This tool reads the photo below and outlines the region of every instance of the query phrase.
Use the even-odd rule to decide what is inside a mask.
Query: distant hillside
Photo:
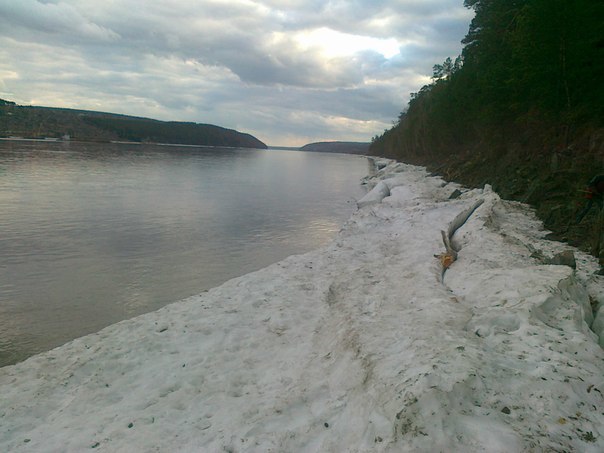
[[[122,141],[183,144],[192,145],[238,147],[267,149],[267,145],[251,135],[213,125],[188,122],[167,122],[138,117],[92,111],[30,106],[19,106],[12,102],[0,99],[0,137],[47,138],[60,138],[68,136],[71,140],[88,141]]]
[[[320,142],[307,144],[300,148],[301,151],[324,152],[354,154],[367,155],[369,152],[370,143],[354,142]]]

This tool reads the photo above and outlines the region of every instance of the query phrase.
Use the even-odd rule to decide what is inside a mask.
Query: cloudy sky
[[[432,65],[458,53],[473,13],[463,7],[463,0],[71,0],[0,0],[0,97],[25,105],[42,105],[107,111],[155,118],[210,123],[251,133],[269,145],[299,146],[309,142],[327,140],[367,141],[391,126],[408,101],[408,96],[430,80]]]

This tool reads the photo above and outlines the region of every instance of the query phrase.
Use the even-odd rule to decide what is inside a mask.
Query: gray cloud
[[[272,144],[298,144],[321,139],[366,140],[390,125],[404,106],[410,92],[418,90],[431,74],[432,65],[460,52],[460,41],[467,29],[471,14],[456,0],[375,0],[371,1],[259,0],[182,0],[178,2],[127,0],[103,2],[96,0],[0,0],[0,96],[22,103],[96,109],[158,118],[212,123],[247,131]]]
[[[12,2],[8,0],[3,0],[0,4],[0,11],[2,15],[1,21],[4,27],[9,30],[22,29],[34,30],[41,34],[50,35],[70,35],[76,39],[89,42],[98,41],[115,41],[120,38],[115,32],[95,23],[79,13],[77,9],[69,4],[37,1],[26,1]]]

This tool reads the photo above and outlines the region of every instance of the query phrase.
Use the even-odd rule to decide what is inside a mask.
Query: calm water
[[[354,199],[364,195],[358,180],[368,172],[367,161],[361,157],[285,151],[207,149],[151,146],[0,141],[0,367],[122,320],[203,291],[231,278],[260,268],[292,254],[305,252],[327,243],[355,208]]]

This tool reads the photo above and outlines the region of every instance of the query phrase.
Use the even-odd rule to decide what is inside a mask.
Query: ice
[[[358,207],[360,208],[374,204],[380,203],[384,198],[390,195],[390,190],[387,184],[383,181],[379,181],[375,187],[357,202]]]
[[[388,452],[415,451],[437,452],[604,451],[604,354],[590,325],[593,307],[603,300],[604,285],[595,259],[565,245],[545,240],[542,228],[526,205],[501,200],[490,188],[469,190],[430,175],[421,168],[382,160],[382,168],[368,182],[383,194],[364,205],[353,215],[328,247],[290,258],[199,295],[112,326],[16,365],[0,368],[0,451],[105,451]],[[440,231],[450,231],[457,258],[445,271],[436,256],[445,251]],[[578,268],[549,264],[548,258],[572,249]],[[602,317],[596,313],[594,325],[601,333]],[[462,193],[455,200],[448,199],[455,189]]]

